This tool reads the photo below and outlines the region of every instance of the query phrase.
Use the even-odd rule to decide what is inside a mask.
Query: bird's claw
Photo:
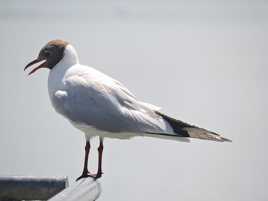
[[[99,179],[102,175],[104,173],[100,172],[96,173],[98,174],[92,174],[88,172],[89,173],[82,173],[82,175],[76,179],[76,181],[81,180],[79,179],[90,177],[94,179],[95,180]]]

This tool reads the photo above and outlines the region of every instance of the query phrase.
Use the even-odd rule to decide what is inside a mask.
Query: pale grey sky
[[[1,37],[0,56],[1,60],[0,77],[1,98],[0,103],[0,175],[68,176],[71,183],[81,173],[83,160],[84,140],[82,133],[74,128],[64,119],[53,111],[48,98],[47,89],[47,71],[43,70],[28,78],[23,71],[25,64],[35,57],[43,45],[51,39],[60,38],[70,41],[76,48],[79,54],[81,63],[93,66],[121,81],[140,99],[161,106],[166,113],[183,120],[218,132],[233,140],[233,143],[217,143],[194,140],[190,144],[150,138],[137,138],[127,141],[105,139],[104,156],[104,174],[101,183],[103,192],[99,200],[136,201],[150,200],[219,201],[265,201],[268,197],[267,187],[268,167],[266,146],[268,125],[267,97],[268,4],[263,1],[217,1],[213,3],[206,1],[161,1],[112,1],[87,3],[83,0],[72,3],[48,1],[20,1],[0,1],[0,21]],[[90,159],[91,169],[96,169],[96,143]]]

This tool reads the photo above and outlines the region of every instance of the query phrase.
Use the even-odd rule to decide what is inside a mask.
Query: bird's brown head
[[[64,54],[65,47],[69,44],[68,42],[61,40],[53,40],[49,42],[41,49],[37,58],[29,63],[28,63],[24,69],[25,70],[31,66],[35,64],[40,63],[37,67],[33,68],[29,73],[29,75],[33,74],[36,71],[41,68],[46,68],[51,69],[63,58]]]

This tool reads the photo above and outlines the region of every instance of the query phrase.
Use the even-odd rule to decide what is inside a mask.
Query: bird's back
[[[159,132],[163,133],[166,132],[173,133],[172,129],[166,121],[159,115],[155,113],[156,107],[138,101],[131,92],[119,82],[100,72],[90,67],[78,64],[73,66],[66,71],[62,79],[59,89],[54,92],[51,97],[52,102],[56,110],[67,118],[78,127],[83,128],[84,133],[86,127],[93,127],[104,132],[117,133],[123,133],[127,132],[134,133]]]

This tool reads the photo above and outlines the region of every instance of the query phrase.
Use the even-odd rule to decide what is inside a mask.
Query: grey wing
[[[142,133],[151,132],[164,133],[166,132],[173,133],[173,131],[169,124],[159,115],[154,111],[150,105],[137,101],[133,95],[119,84],[115,82],[107,82],[100,80],[92,80],[90,81],[80,76],[74,76],[66,81],[66,92],[67,94],[64,100],[64,104],[63,115],[74,122],[91,126],[103,131],[114,132],[127,132]]]

